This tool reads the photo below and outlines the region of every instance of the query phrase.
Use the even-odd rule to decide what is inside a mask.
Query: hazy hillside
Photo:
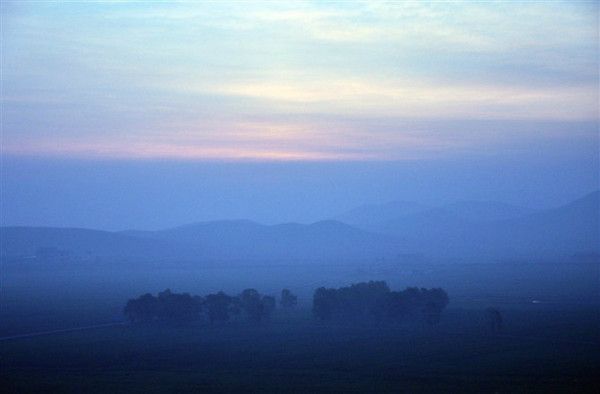
[[[29,227],[0,227],[1,248],[0,255],[8,257],[32,258],[40,255],[41,249],[53,249],[58,253],[64,254],[67,259],[92,259],[96,258],[113,259],[118,258],[132,260],[162,259],[173,257],[175,250],[165,243],[112,232],[75,228]]]
[[[535,212],[535,210],[505,203],[490,201],[461,201],[455,203],[449,204],[439,208],[432,209],[422,213],[422,217],[426,217],[451,218],[474,222],[510,219],[530,214]]]
[[[1,253],[4,257],[34,257],[40,248],[49,248],[67,252],[70,257],[77,259],[89,259],[98,258],[136,260],[182,260],[189,261],[256,260],[270,261],[277,260],[326,260],[338,262],[396,256],[404,251],[402,247],[393,237],[372,234],[335,221],[323,221],[308,225],[292,223],[269,226],[247,221],[217,221],[188,225],[160,231],[129,231],[116,233],[84,229],[5,227],[1,229],[2,243]]]
[[[332,259],[370,259],[394,256],[404,251],[402,246],[394,237],[373,234],[336,221],[322,221],[307,225],[294,223],[274,225],[262,225],[251,221],[237,220],[235,221],[217,221],[186,225],[166,230],[149,232],[127,232],[140,237],[157,239],[187,246],[203,259],[265,259],[269,260],[288,259],[307,259],[311,260]]]
[[[420,225],[429,226],[433,224],[438,225],[443,223],[460,222],[477,222],[515,218],[536,212],[531,209],[499,202],[477,201],[462,201],[438,207],[433,207],[413,202],[398,201],[377,205],[364,205],[343,213],[335,217],[336,220],[364,229],[390,233],[404,233],[403,228],[411,230]]]
[[[402,235],[420,234],[424,236],[428,234],[439,236],[441,235],[473,230],[486,223],[495,223],[499,221],[518,218],[530,214],[535,211],[524,208],[496,202],[460,202],[391,219],[383,223],[373,230],[387,234]]]
[[[541,255],[564,254],[580,252],[589,253],[597,253],[600,249],[600,192],[596,191],[566,205],[553,209],[546,210],[512,220],[501,221],[489,227],[489,239],[496,238],[495,243],[504,243],[508,246],[513,248],[515,254],[536,253]]]
[[[77,259],[102,259],[144,261],[261,261],[265,262],[291,260],[302,262],[315,261],[327,261],[333,263],[352,261],[371,261],[381,258],[392,258],[405,253],[421,255],[434,260],[488,261],[493,260],[539,258],[561,258],[576,254],[597,253],[600,248],[599,234],[599,192],[594,192],[562,207],[534,212],[526,209],[498,203],[464,202],[409,214],[375,225],[383,217],[388,208],[395,212],[416,210],[418,205],[400,207],[389,205],[359,209],[347,217],[361,220],[365,227],[372,228],[377,232],[370,232],[336,221],[322,221],[307,225],[294,223],[266,225],[244,220],[203,222],[159,231],[139,231],[111,232],[70,228],[2,227],[2,256],[15,257],[30,257],[36,255],[40,248],[67,252],[70,257]]]
[[[441,258],[477,258],[494,259],[544,257],[562,257],[577,253],[597,252],[600,245],[598,233],[599,201],[599,192],[594,192],[571,203],[557,208],[533,212],[526,209],[498,203],[461,203],[408,215],[389,221],[374,229],[382,233],[401,237],[407,241],[409,249],[425,253],[428,257]]]
[[[364,229],[377,229],[382,225],[392,219],[419,212],[425,211],[431,208],[431,207],[415,202],[405,201],[396,201],[387,203],[363,205],[338,215],[333,219]]]

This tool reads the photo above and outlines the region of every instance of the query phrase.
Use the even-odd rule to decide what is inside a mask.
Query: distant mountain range
[[[411,254],[419,255],[434,260],[488,260],[543,258],[561,258],[577,254],[598,254],[600,247],[599,226],[600,212],[600,192],[596,191],[566,205],[553,209],[533,210],[495,202],[462,202],[439,207],[431,207],[409,202],[396,202],[380,205],[366,205],[336,216],[334,220],[327,220],[309,224],[292,223],[273,225],[264,225],[245,220],[216,221],[191,224],[159,231],[131,231],[113,232],[72,228],[26,227],[1,227],[0,253],[4,259],[38,259],[59,256],[74,260],[89,259],[119,261],[191,261],[195,262],[220,261],[285,261],[343,263],[351,261],[369,262],[379,259],[392,259]]]
[[[29,227],[1,227],[1,241],[0,249],[2,258],[22,258],[26,259],[41,258],[51,258],[57,256],[64,258],[88,259],[105,258],[116,258],[128,260],[144,260],[169,258],[175,251],[173,246],[157,240],[134,237],[123,234],[105,231],[76,228]]]
[[[453,222],[473,223],[516,218],[536,212],[535,210],[497,202],[467,201],[458,202],[439,207],[432,207],[412,202],[403,202],[394,202],[378,205],[365,205],[336,216],[336,220],[361,228],[392,234],[403,234],[404,226],[409,231],[414,230],[414,226],[437,226],[441,224]]]
[[[409,205],[413,211],[405,212],[406,203],[372,206],[367,209],[349,211],[339,216],[356,227],[402,239],[409,250],[418,251],[436,259],[477,258],[493,259],[542,257],[546,258],[567,256],[574,253],[598,253],[600,246],[600,191],[595,191],[573,202],[554,209],[535,210],[494,202],[462,202],[434,208],[415,209],[416,205]]]
[[[403,248],[394,238],[370,233],[336,221],[322,221],[307,225],[294,223],[274,225],[265,225],[243,220],[197,223],[159,231],[133,231],[113,232],[68,228],[3,227],[1,232],[2,240],[1,254],[6,257],[36,258],[42,252],[46,255],[48,250],[67,251],[70,258],[98,258],[107,260],[148,261],[240,261],[247,260],[268,262],[286,260],[321,261],[340,262],[392,257],[402,252]]]
[[[432,207],[414,202],[404,201],[396,201],[378,205],[376,204],[363,205],[333,217],[332,219],[361,228],[380,230],[382,225],[394,218],[399,218],[404,216],[426,211]]]
[[[232,221],[217,221],[191,224],[160,231],[129,231],[124,234],[144,239],[154,239],[184,246],[192,246],[191,253],[204,259],[243,260],[280,260],[285,259],[302,260],[348,260],[390,257],[402,252],[402,247],[393,237],[374,234],[337,221],[321,221],[311,224],[290,223],[274,225],[264,225],[246,220],[234,220]]]

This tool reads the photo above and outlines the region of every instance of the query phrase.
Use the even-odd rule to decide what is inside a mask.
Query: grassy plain
[[[419,324],[392,325],[319,323],[312,320],[307,310],[300,310],[292,315],[278,315],[270,322],[257,325],[237,323],[215,326],[200,324],[177,326],[151,325],[109,327],[11,340],[0,342],[2,386],[6,392],[334,392],[492,392],[506,393],[525,392],[598,392],[600,388],[597,372],[600,366],[600,329],[597,309],[559,310],[504,310],[505,330],[499,335],[492,335],[485,330],[480,310],[448,309],[439,325],[432,327]]]

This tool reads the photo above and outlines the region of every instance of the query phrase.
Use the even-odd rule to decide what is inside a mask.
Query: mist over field
[[[112,2],[1,2],[0,277],[0,387],[9,392],[598,392],[600,359],[600,156],[598,80],[598,2],[437,3],[365,2]]]

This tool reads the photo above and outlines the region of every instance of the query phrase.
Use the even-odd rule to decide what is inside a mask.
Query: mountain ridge
[[[406,253],[425,256],[434,259],[500,259],[560,257],[580,253],[596,253],[600,250],[599,229],[600,207],[600,191],[594,191],[559,207],[542,210],[531,210],[502,203],[464,201],[409,214],[375,225],[374,221],[362,227],[330,219],[304,224],[298,223],[262,224],[246,219],[224,220],[191,223],[155,231],[131,230],[114,232],[73,227],[61,228],[49,227],[5,226],[0,228],[1,243],[0,250],[2,256],[34,256],[40,247],[67,250],[74,255],[101,258],[143,261],[156,260],[182,261],[235,260],[354,260],[371,261],[382,258],[393,258]]]
[[[403,252],[400,244],[393,237],[377,235],[336,221],[321,221],[309,224],[290,223],[271,225],[263,225],[250,221],[216,221],[195,223],[157,231],[146,231],[132,230],[117,232],[76,228],[45,228],[9,226],[0,228],[3,240],[1,251],[3,256],[32,256],[40,248],[51,248],[69,250],[73,254],[115,259],[122,257],[127,259],[154,260],[160,259],[189,261],[262,259],[267,260],[287,259],[302,260],[320,260],[388,257]]]

